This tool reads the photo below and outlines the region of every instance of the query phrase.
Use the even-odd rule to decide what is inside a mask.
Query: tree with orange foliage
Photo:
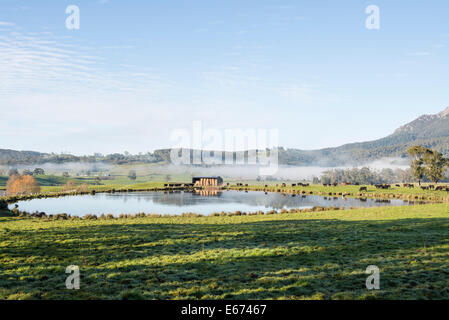
[[[6,185],[6,189],[8,194],[8,190],[11,190],[11,188],[14,182],[20,178],[20,175],[16,174],[15,174],[11,176],[10,177],[7,182]]]
[[[6,195],[20,195],[35,194],[40,192],[40,186],[34,177],[27,175],[23,176],[19,175],[13,175],[8,179],[6,186]]]

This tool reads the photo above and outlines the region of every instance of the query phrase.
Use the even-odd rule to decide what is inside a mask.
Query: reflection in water
[[[213,190],[208,189],[204,190],[196,190],[196,188],[193,194],[195,195],[206,196],[221,196],[222,192],[223,191],[215,190],[211,189]]]
[[[71,215],[100,214],[141,213],[180,214],[190,212],[205,214],[210,214],[216,212],[233,212],[237,211],[250,212],[297,208],[311,208],[315,206],[328,207],[332,206],[349,208],[354,207],[391,206],[409,205],[409,203],[397,199],[391,200],[355,199],[351,198],[325,197],[313,195],[299,195],[295,196],[277,193],[225,191],[211,190],[202,190],[197,192],[186,192],[182,191],[170,192],[140,192],[118,193],[111,194],[107,193],[100,193],[93,195],[71,196],[58,198],[36,199],[18,202],[19,209],[30,212],[40,211],[49,214],[67,213]]]

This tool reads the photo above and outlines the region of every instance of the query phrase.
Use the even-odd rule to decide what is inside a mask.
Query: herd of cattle
[[[430,190],[441,191],[445,191],[449,192],[449,186],[442,186],[428,185],[426,186],[418,186],[423,190]],[[377,188],[375,189],[383,189],[387,190],[392,188],[392,184],[371,184]],[[402,186],[405,188],[415,188],[415,184],[405,183]],[[360,192],[363,191],[367,191],[368,186],[361,186],[359,190]],[[334,184],[324,184],[322,185],[326,187],[335,186],[335,188],[338,184],[336,183],[332,183]],[[401,187],[401,185],[399,184],[395,184],[395,187]],[[342,185],[350,185],[350,183],[345,183]],[[360,185],[358,184],[353,184],[356,185]]]
[[[309,183],[298,183],[296,184],[292,184],[292,187],[298,186],[307,187],[309,186]]]
[[[422,190],[426,190],[445,191],[449,191],[449,186],[440,186],[429,185],[425,186],[419,186]],[[388,184],[383,184],[374,186],[378,189],[388,189],[392,188],[392,186]],[[402,187],[409,188],[415,188],[415,186],[414,184],[406,183],[402,185],[404,186]],[[401,185],[399,184],[394,185],[397,187],[401,187]]]
[[[296,183],[298,184],[293,184],[290,186],[294,187],[298,186],[307,187],[311,185],[308,183]],[[250,185],[241,183],[236,183],[236,186],[244,187],[243,186],[247,187]],[[286,187],[287,187],[286,183],[282,183],[281,187],[285,188]],[[265,188],[268,188],[269,186],[270,185],[265,185]],[[276,187],[279,187],[279,184],[276,184]]]
[[[449,186],[436,186],[432,185],[422,186],[418,186],[423,190],[445,191],[449,192]],[[370,184],[377,189],[381,189],[388,190],[394,186],[390,184]],[[311,185],[308,183],[304,183],[298,182],[300,183],[294,183],[290,185],[293,187],[300,186],[304,187],[308,187]],[[408,188],[415,188],[415,184],[408,183],[404,183],[401,187]],[[336,183],[330,184],[321,184],[325,187],[336,187],[340,184]],[[359,183],[350,184],[352,183],[343,183],[340,185],[346,186],[351,185],[360,186]],[[360,192],[369,190],[367,186],[361,186],[359,190]],[[248,187],[248,184],[236,183],[237,187],[238,186],[244,187],[242,186]],[[286,183],[282,183],[281,187],[283,188],[287,187]],[[398,184],[393,185],[398,188],[402,185]],[[265,189],[269,187],[268,185],[265,185]],[[278,187],[278,184],[275,185]]]

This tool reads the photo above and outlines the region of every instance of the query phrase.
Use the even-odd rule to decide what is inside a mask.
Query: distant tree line
[[[95,153],[94,155],[78,156],[67,154],[46,154],[34,152],[24,152],[0,149],[0,165],[12,166],[20,164],[24,165],[29,164],[33,164],[54,163],[58,164],[74,162],[94,163],[96,162],[101,163],[120,164],[143,163],[154,163],[166,160],[162,157],[163,153],[156,152],[140,153],[135,155],[125,152],[123,154],[117,153],[107,155],[103,155],[99,153]]]
[[[362,168],[342,169],[336,169],[324,171],[320,179],[316,178],[313,179],[313,183],[331,184],[336,183],[340,184],[343,183],[360,184],[362,185],[367,184],[400,183],[414,181],[413,173],[411,169],[404,170],[399,168],[394,170],[389,168],[387,168],[380,170],[374,170],[367,167]]]
[[[442,154],[437,151],[420,146],[412,146],[407,151],[411,159],[410,169],[394,169],[386,168],[379,171],[371,169],[367,167],[362,168],[344,169],[336,169],[323,172],[321,179],[314,178],[313,182],[327,184],[339,183],[364,184],[379,184],[388,183],[386,184],[398,183],[417,182],[421,185],[421,182],[430,182],[437,183],[441,181],[449,181],[446,175],[449,164],[449,159],[445,158]]]
[[[22,175],[27,176],[32,176],[45,175],[45,173],[44,169],[40,168],[35,168],[34,170],[26,169],[25,168],[22,172]],[[20,175],[18,169],[14,168],[11,168],[6,172],[8,176]],[[4,170],[0,170],[0,175],[4,175],[5,173],[5,171]]]

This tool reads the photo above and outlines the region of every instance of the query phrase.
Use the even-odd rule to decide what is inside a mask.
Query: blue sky
[[[37,1],[1,0],[0,9],[0,148],[83,154],[98,152],[145,152],[170,145],[170,132],[181,128],[190,129],[193,121],[201,121],[204,128],[230,129],[234,128],[279,129],[279,144],[286,147],[313,149],[378,138],[390,134],[394,129],[424,113],[436,113],[449,106],[448,76],[449,72],[449,4],[448,0],[434,1],[277,1],[117,1]],[[80,8],[80,30],[69,30],[65,27],[66,7],[73,4]],[[380,9],[380,30],[367,30],[365,8],[376,4]]]

